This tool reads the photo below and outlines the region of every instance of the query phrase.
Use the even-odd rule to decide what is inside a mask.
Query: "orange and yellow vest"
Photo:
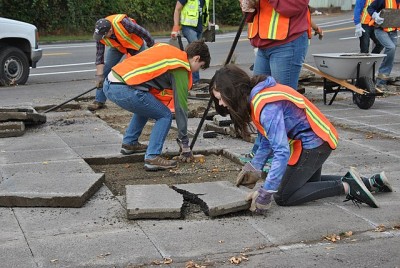
[[[364,7],[362,11],[360,20],[361,24],[369,24],[370,20],[371,22],[371,17],[367,11],[368,6],[373,2],[375,1],[373,0],[366,0],[365,3]]]
[[[302,95],[286,85],[277,84],[276,86],[266,88],[257,93],[251,100],[251,114],[253,122],[260,133],[267,138],[267,131],[265,130],[260,122],[261,113],[265,105],[269,103],[284,100],[289,101],[296,105],[299,108],[305,110],[307,119],[312,129],[318,137],[327,142],[332,149],[336,149],[338,141],[338,135],[336,130],[326,117],[323,115],[317,107]],[[289,139],[290,155],[288,165],[295,165],[300,157],[302,150],[301,140],[297,140]]]
[[[113,47],[128,57],[130,56],[127,49],[132,49],[138,51],[142,46],[144,42],[142,38],[135,34],[128,32],[123,26],[121,22],[123,19],[128,17],[134,24],[136,21],[124,14],[117,14],[115,15],[111,15],[105,18],[111,22],[112,28],[115,35],[118,41],[106,37],[99,41],[107,46]]]
[[[283,40],[287,38],[289,27],[289,18],[284,16],[280,14],[270,5],[268,1],[259,1],[259,12],[257,12],[253,19],[253,22],[248,23],[248,39],[254,38],[258,34],[261,39]]]
[[[385,9],[400,9],[400,4],[397,4],[396,0],[385,0]],[[397,30],[400,30],[400,27],[395,28],[389,27],[391,28],[383,28],[384,31],[389,32]],[[372,18],[371,21],[370,20],[369,25],[373,25],[374,24],[374,20]]]
[[[139,85],[155,78],[167,72],[167,71],[179,68],[185,68],[188,72],[188,91],[191,87],[192,83],[192,74],[188,58],[187,53],[171,45],[162,43],[158,43],[152,47],[138,54],[128,58],[114,66],[112,70],[121,77],[124,82],[128,85]],[[152,88],[148,91],[164,104],[174,113],[173,89],[166,89],[160,90]]]

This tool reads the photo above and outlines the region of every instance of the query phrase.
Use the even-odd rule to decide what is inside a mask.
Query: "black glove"
[[[190,162],[194,160],[194,157],[189,145],[189,141],[188,139],[182,140],[178,138],[177,137],[177,142],[180,148],[180,153],[179,157],[178,157],[180,161],[189,163]]]

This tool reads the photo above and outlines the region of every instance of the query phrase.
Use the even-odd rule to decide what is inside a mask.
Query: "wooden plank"
[[[345,80],[339,79],[322,72],[316,68],[310,65],[303,63],[303,66],[307,69],[319,75],[328,79],[355,92],[362,95],[367,94],[368,92],[355,86],[354,85],[349,83]]]

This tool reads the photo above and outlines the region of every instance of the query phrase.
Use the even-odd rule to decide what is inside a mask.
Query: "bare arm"
[[[174,12],[173,20],[174,24],[174,26],[179,26],[180,24],[180,16],[183,6],[179,1],[177,1]]]

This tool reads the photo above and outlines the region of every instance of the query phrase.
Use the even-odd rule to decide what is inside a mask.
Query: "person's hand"
[[[247,197],[246,196],[246,201],[251,201],[250,210],[251,211],[256,213],[257,214],[264,214],[271,206],[272,197],[275,191],[269,191],[262,188],[257,189],[259,190],[249,193]]]
[[[96,88],[99,88],[97,89],[102,88],[103,88],[104,76],[102,75],[96,75],[96,86],[95,84]]]
[[[180,35],[180,26],[178,25],[174,25],[171,32],[171,38],[173,39],[177,39],[177,36]]]
[[[237,187],[241,185],[242,185],[251,189],[253,189],[255,186],[258,180],[263,179],[265,179],[267,174],[266,172],[260,170],[256,170],[253,165],[249,162],[247,162],[242,168],[242,169],[238,175],[236,181],[236,185]]]
[[[318,35],[319,40],[322,40],[323,38],[323,34],[324,36],[323,31],[320,27],[317,27],[317,28],[314,33],[314,37],[316,35]]]
[[[194,160],[194,157],[189,145],[189,141],[188,139],[182,140],[178,138],[177,137],[177,142],[180,148],[180,154],[178,158],[181,162],[186,162],[188,163]]]
[[[359,24],[355,25],[355,36],[358,38],[362,36],[363,32],[365,32],[365,31],[362,27],[360,22]]]
[[[385,19],[380,17],[380,11],[379,13],[375,12],[372,14],[372,19],[374,19],[374,20],[377,25],[381,25],[384,21],[384,20]]]

